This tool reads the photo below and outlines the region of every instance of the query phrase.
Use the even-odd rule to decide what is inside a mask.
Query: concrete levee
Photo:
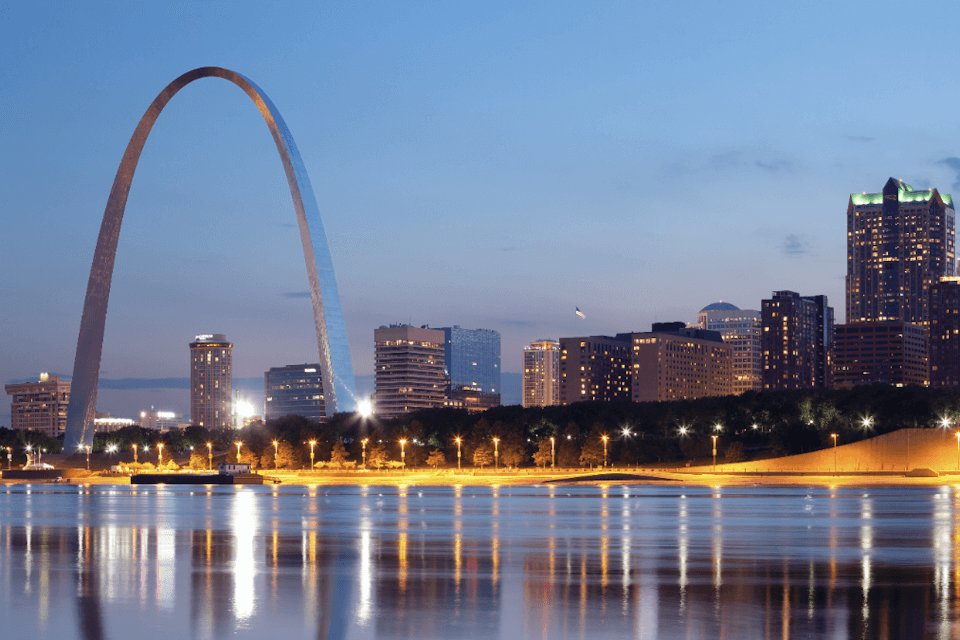
[[[939,472],[958,472],[959,465],[957,437],[954,432],[940,429],[913,429],[900,430],[854,443],[847,444],[837,443],[836,452],[832,446],[817,451],[786,457],[756,461],[732,463],[718,463],[715,470],[719,473],[850,473],[903,473],[911,469],[929,468]],[[695,473],[710,473],[715,469],[711,464],[683,469]]]

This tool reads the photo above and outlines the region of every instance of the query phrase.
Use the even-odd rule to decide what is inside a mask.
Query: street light
[[[162,465],[162,453],[163,443],[158,443],[158,467]]]
[[[242,443],[243,442],[238,440],[235,443],[237,447],[237,462],[239,465],[240,461],[240,454]]]
[[[550,436],[551,446],[551,468],[554,469],[555,467],[555,438]]]
[[[363,466],[365,469],[366,463],[366,456],[365,452],[366,446],[368,439],[363,439],[362,442],[362,454]]]
[[[6,447],[7,452],[8,464],[8,470],[12,470],[12,448],[10,447]],[[960,441],[960,439],[957,440]]]
[[[604,446],[604,468],[608,467],[607,466],[607,448],[608,436],[604,435],[603,434],[602,438]]]
[[[278,441],[274,440],[273,444],[275,448],[275,469],[279,468],[278,464],[279,456]]]
[[[868,417],[865,417],[862,421],[862,425],[864,429],[870,429],[872,425],[872,418]]]
[[[455,440],[457,444],[458,448],[458,454],[457,452],[458,462],[458,473],[461,469],[461,458],[462,454],[461,449],[461,438],[457,437]]]
[[[713,443],[713,448],[712,452],[713,458],[713,472],[716,473],[716,465],[717,449],[717,445],[718,435],[715,434],[711,436]]]
[[[206,445],[208,449],[208,470],[212,470],[212,442],[207,442]]]
[[[314,448],[316,444],[316,440],[310,440],[309,442],[310,448],[311,470],[314,470]]]
[[[401,438],[400,442],[401,446],[401,451],[402,467],[405,471],[405,446],[406,440]]]
[[[134,454],[134,463],[137,464],[138,462],[138,444],[134,443],[132,446]]]
[[[956,434],[958,441],[958,458],[957,469],[959,473],[960,471],[960,432],[959,430]]]
[[[90,469],[90,456],[91,448],[88,444],[86,447],[85,445],[86,453],[86,468],[88,472]]]
[[[835,460],[835,470],[834,468],[835,476],[837,473],[837,440],[838,434],[834,433],[830,435],[832,437],[834,442]]]
[[[495,437],[493,439],[495,446],[495,470],[498,470],[498,445],[499,439]]]

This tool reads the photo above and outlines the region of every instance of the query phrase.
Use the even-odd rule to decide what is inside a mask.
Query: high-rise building
[[[157,411],[152,408],[149,411],[145,410],[140,411],[139,416],[139,423],[142,428],[157,431],[164,432],[179,428],[184,428],[183,415],[179,413],[168,411]]]
[[[727,395],[733,394],[732,346],[725,343],[720,332],[686,327],[682,322],[670,323],[655,323],[651,332],[644,333],[618,334],[618,338],[626,339],[631,345],[631,399],[636,402],[651,401],[668,401]]]
[[[803,297],[793,291],[774,291],[772,299],[762,300],[761,316],[762,328],[761,346],[763,353],[763,390],[785,390],[811,388],[830,388],[831,360],[834,319],[833,308],[828,306],[826,295]]]
[[[698,325],[700,329],[720,332],[724,342],[732,347],[733,388],[732,393],[738,395],[746,391],[758,391],[762,389],[763,356],[760,343],[762,331],[760,312],[755,310],[741,310],[735,306],[721,301],[704,307],[698,314]]]
[[[62,435],[65,429],[71,389],[71,383],[59,381],[59,376],[52,376],[41,372],[40,381],[5,385],[6,393],[12,396],[11,405],[11,428],[15,430],[25,430],[36,431],[55,437]]]
[[[386,419],[423,409],[443,407],[449,381],[444,372],[444,332],[423,326],[419,328],[400,324],[381,327],[375,330],[375,390],[374,409],[377,415]]]
[[[847,388],[867,384],[889,384],[899,386],[910,384],[927,385],[929,380],[927,354],[927,329],[920,325],[901,322],[865,322],[835,325],[834,330],[834,345],[832,355],[833,388]]]
[[[942,388],[960,388],[960,278],[955,276],[943,278],[931,286],[930,305],[929,348],[930,386]]]
[[[444,363],[450,382],[451,391],[467,391],[472,397],[479,393],[498,396],[486,399],[485,405],[499,406],[501,371],[500,333],[494,330],[486,329],[470,330],[455,326],[436,329],[444,333]]]
[[[559,343],[551,340],[541,340],[524,347],[523,352],[523,392],[522,403],[523,407],[539,407],[556,405],[560,403],[559,365]]]
[[[627,401],[631,399],[630,388],[631,342],[627,338],[603,336],[560,338],[560,404],[567,405],[584,401]]]
[[[265,418],[269,420],[291,415],[301,416],[317,422],[325,422],[326,418],[320,364],[303,364],[274,367],[265,373]]]
[[[204,334],[196,336],[195,341],[190,343],[191,365],[191,418],[192,424],[210,429],[220,429],[233,427],[232,374],[232,343],[228,342],[224,334]]]
[[[942,277],[955,275],[955,213],[951,196],[933,189],[917,191],[901,181],[889,178],[881,193],[851,194],[848,205],[847,230],[846,323],[897,321],[925,325],[929,322],[929,288]]]

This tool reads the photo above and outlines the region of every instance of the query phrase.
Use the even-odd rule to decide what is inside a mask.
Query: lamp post
[[[960,432],[959,430],[956,434],[958,443],[958,456],[957,467],[957,471],[960,472]]]
[[[8,470],[12,470],[12,448],[10,447],[6,447],[7,452],[8,464]],[[958,438],[958,442],[960,442],[960,438]]]
[[[366,463],[366,452],[365,454],[366,445],[368,441],[368,439],[363,439],[362,442],[362,456],[363,466],[365,469]]]
[[[495,471],[498,471],[498,445],[499,439],[495,437],[493,439],[495,446]]]
[[[207,442],[206,445],[208,449],[208,470],[212,470],[212,442]]]
[[[555,437],[550,437],[551,445],[551,468],[555,470]]]
[[[86,455],[86,468],[88,472],[90,469],[90,456],[91,448],[88,444],[86,447],[85,445]]]
[[[134,454],[134,463],[137,464],[138,462],[138,444],[134,443],[132,446]]]
[[[316,444],[316,440],[312,440],[310,441],[309,442],[310,448],[311,470],[311,471],[314,470],[314,449]]]
[[[457,437],[455,440],[457,444],[458,448],[457,456],[458,460],[458,473],[461,469],[461,456],[462,458],[461,443],[462,443],[461,438]]]
[[[401,438],[400,442],[401,446],[401,451],[402,467],[404,471],[405,469],[405,446],[406,440]]]
[[[273,444],[273,445],[275,449],[275,469],[279,469],[279,456],[278,441],[274,439]]]
[[[604,448],[604,470],[607,466],[607,448],[608,436],[604,435],[602,437]]]
[[[715,434],[711,436],[713,443],[712,456],[713,454],[713,472],[716,473],[716,465],[717,449],[717,445],[718,435]]]
[[[162,453],[163,443],[158,443],[158,467],[162,466]]]
[[[832,436],[834,443],[834,450],[835,454],[834,459],[835,464],[834,465],[834,474],[837,475],[837,440],[838,434],[834,433],[830,435]]]
[[[238,440],[235,443],[237,447],[237,462],[239,465],[240,461],[240,454],[242,443],[243,442]]]

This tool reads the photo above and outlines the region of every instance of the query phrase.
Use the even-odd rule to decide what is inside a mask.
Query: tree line
[[[555,466],[565,468],[610,465],[682,464],[710,458],[714,435],[723,462],[796,454],[832,446],[835,432],[841,445],[902,428],[960,428],[960,393],[953,390],[872,385],[848,390],[810,390],[767,392],[669,402],[580,403],[542,408],[498,407],[478,414],[452,409],[424,410],[390,420],[364,419],[355,414],[339,414],[322,424],[295,415],[253,424],[238,430],[211,431],[197,426],[161,434],[134,426],[95,436],[93,452],[114,451],[129,458],[133,443],[142,451],[163,441],[165,453],[192,451],[191,467],[206,468],[210,451],[216,451],[218,461],[244,461],[259,469],[310,467],[312,447],[314,462],[335,467],[358,466],[366,462],[367,467],[457,467],[458,455],[462,467],[502,467]],[[26,444],[57,453],[62,447],[62,439],[0,428],[0,447],[11,446],[21,464]],[[238,459],[236,443],[241,442]]]

